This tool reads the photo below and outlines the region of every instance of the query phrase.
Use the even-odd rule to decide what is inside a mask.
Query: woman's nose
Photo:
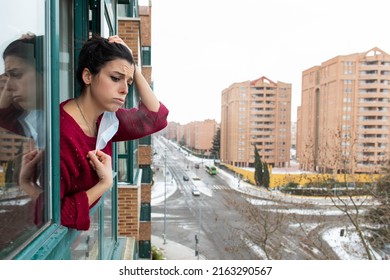
[[[129,93],[128,92],[128,85],[126,81],[123,81],[125,82],[121,84],[120,93],[125,94]]]
[[[6,83],[5,88],[6,86],[6,90],[10,91],[14,91],[17,87],[17,83],[11,76]]]

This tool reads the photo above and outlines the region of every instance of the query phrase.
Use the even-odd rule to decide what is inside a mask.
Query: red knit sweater
[[[60,104],[60,157],[61,179],[60,189],[61,203],[61,224],[68,227],[80,230],[88,230],[90,226],[90,219],[88,201],[86,191],[92,187],[99,181],[96,172],[90,165],[86,157],[88,152],[95,149],[96,137],[90,137],[85,134],[80,127],[70,115],[64,111],[63,107],[69,100]],[[150,112],[141,102],[139,108],[125,109],[119,109],[116,113],[119,120],[119,127],[117,132],[113,138],[102,151],[112,156],[112,142],[131,140],[144,137],[156,132],[166,127],[168,111],[166,107],[160,103],[160,108],[158,112]],[[97,122],[100,123],[101,116]],[[92,207],[98,202],[96,201],[91,207]]]

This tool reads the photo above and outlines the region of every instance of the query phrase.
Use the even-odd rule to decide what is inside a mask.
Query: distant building
[[[302,98],[301,105],[298,109],[297,150],[300,166],[304,170],[335,173],[346,172],[360,173],[380,171],[382,163],[388,159],[390,134],[389,130],[390,112],[390,55],[378,48],[374,48],[366,52],[338,56],[324,62],[319,66],[314,66],[302,72]]]
[[[180,123],[174,122],[169,122],[167,128],[164,129],[165,136],[166,138],[171,140],[177,142],[180,140],[180,136],[178,134],[178,127],[180,127]]]
[[[211,151],[214,136],[216,133],[218,125],[216,121],[212,119],[207,119],[203,121],[195,121],[182,125],[175,122],[169,122],[168,127],[167,138],[171,140],[176,141],[181,145],[183,145],[192,150],[198,154],[210,155],[210,149]]]
[[[284,167],[289,166],[290,155],[291,119],[291,84],[280,82],[274,82],[264,76],[256,80],[237,83],[233,84],[222,92],[221,113],[221,162],[241,167],[252,167],[254,162],[254,145],[256,145],[263,160],[274,167]]]
[[[296,143],[297,127],[297,122],[291,122],[291,148],[295,149],[296,147]]]

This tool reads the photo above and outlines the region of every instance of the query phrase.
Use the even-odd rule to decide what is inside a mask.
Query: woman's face
[[[36,72],[34,67],[30,64],[25,62],[25,60],[15,56],[7,56],[4,61],[5,67],[5,74],[8,80],[7,83],[7,90],[12,97],[14,104],[26,110],[30,110],[37,109],[37,103],[40,100],[37,100],[36,77]]]
[[[105,111],[109,111],[114,112],[124,105],[128,91],[128,85],[133,83],[134,65],[130,64],[127,60],[121,59],[117,59],[107,63],[100,71],[100,72],[92,77],[90,85],[91,96],[97,101],[98,105]]]

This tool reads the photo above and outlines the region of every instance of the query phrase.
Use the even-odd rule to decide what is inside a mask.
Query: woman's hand
[[[23,155],[22,160],[21,168],[19,178],[20,182],[35,181],[37,180],[37,176],[36,172],[37,170],[37,166],[42,157],[43,150],[39,151],[35,149],[36,150],[34,150]]]
[[[132,55],[133,55],[132,51],[124,41],[117,35],[113,35],[113,36],[108,37],[108,41],[111,43],[116,43],[124,45],[127,49],[128,48],[131,54]]]
[[[38,170],[39,170],[38,166],[42,160],[43,154],[43,150],[39,151],[36,149],[24,154],[22,158],[20,173],[19,176],[19,184],[24,191],[31,197],[35,200],[43,190],[38,187]]]
[[[13,97],[11,91],[8,90],[8,83],[9,79],[5,74],[1,74],[0,77],[0,109],[4,109],[9,107],[12,103],[13,101]]]
[[[95,151],[89,151],[87,156],[91,165],[97,173],[100,180],[97,184],[88,190],[86,192],[88,199],[88,203],[90,207],[95,201],[96,201],[112,186],[113,182],[112,165],[111,161],[111,157],[105,153],[99,150]]]
[[[113,181],[112,167],[111,156],[110,156],[103,152],[99,150],[95,151],[92,151],[88,152],[87,156],[92,167],[93,167],[97,174],[99,178],[100,182],[104,183],[110,186],[112,185]]]

